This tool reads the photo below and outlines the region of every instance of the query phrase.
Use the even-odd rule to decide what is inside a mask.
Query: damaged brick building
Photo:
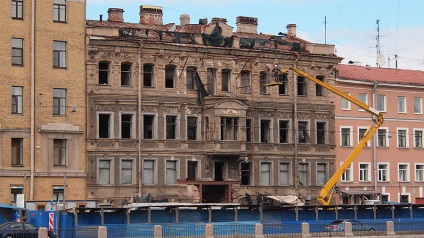
[[[139,197],[151,194],[154,199],[164,199],[174,202],[187,202],[220,203],[239,202],[247,195],[295,195],[307,202],[315,203],[316,194],[332,174],[335,160],[334,109],[335,95],[305,78],[297,76],[293,73],[277,74],[280,84],[274,88],[266,86],[272,78],[269,72],[274,68],[296,67],[330,84],[335,82],[335,68],[342,59],[334,54],[334,45],[313,44],[297,37],[295,24],[287,24],[287,32],[276,35],[257,33],[258,18],[237,16],[235,32],[225,18],[200,19],[197,24],[191,24],[189,15],[181,15],[179,24],[162,22],[162,7],[140,6],[140,23],[124,23],[124,10],[110,7],[107,20],[87,20],[87,161],[87,199],[96,199],[105,204],[119,205],[131,202],[133,197]]]

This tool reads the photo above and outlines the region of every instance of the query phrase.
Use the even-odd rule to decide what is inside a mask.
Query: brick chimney
[[[212,17],[211,24],[212,22],[227,23],[227,19],[225,18],[220,18],[214,17],[213,19]]]
[[[248,17],[243,16],[239,16],[236,18],[237,32],[250,33],[257,33],[258,18]]]
[[[183,14],[181,15],[180,16],[180,25],[186,25],[190,24],[190,16],[187,14]]]
[[[108,11],[108,21],[117,22],[123,22],[123,16],[124,10],[119,8],[109,8]]]
[[[287,28],[287,35],[292,37],[296,37],[296,24],[288,24],[286,28]]]
[[[163,25],[162,16],[163,16],[162,7],[154,6],[145,6],[141,5],[140,8],[140,14],[139,12],[140,18],[140,23],[149,24],[159,25]]]

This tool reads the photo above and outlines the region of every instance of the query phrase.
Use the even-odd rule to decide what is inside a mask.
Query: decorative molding
[[[177,113],[179,112],[179,108],[175,107],[166,107],[163,109],[165,113]]]
[[[308,114],[299,113],[297,116],[298,119],[310,119],[310,116],[312,115]]]
[[[277,112],[277,117],[283,119],[288,119],[292,118],[293,114],[292,116],[292,113],[288,112]]]
[[[141,106],[141,111],[145,113],[149,113],[153,112],[156,113],[157,111],[157,107],[151,106],[143,106],[142,108]]]
[[[114,104],[110,105],[96,105],[96,111],[114,111],[115,109],[116,108]]]
[[[136,111],[137,108],[136,105],[118,105],[118,110],[121,111],[132,111],[132,112]]]
[[[260,118],[270,118],[274,116],[274,112],[265,111],[261,111],[258,113]]]

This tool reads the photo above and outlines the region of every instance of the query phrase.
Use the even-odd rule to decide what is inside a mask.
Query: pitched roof
[[[385,83],[392,84],[415,85],[424,85],[424,71],[416,70],[395,69],[389,68],[381,68],[371,67],[352,65],[339,64],[337,67],[337,78],[342,79],[354,80],[358,81],[371,82]]]

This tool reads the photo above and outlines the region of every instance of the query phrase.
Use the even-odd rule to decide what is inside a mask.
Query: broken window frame
[[[210,130],[210,122],[209,117],[205,117],[204,126],[204,139],[205,141],[209,141],[211,139],[210,136],[211,135]]]
[[[319,97],[323,97],[325,96],[325,92],[324,87],[318,84],[317,83],[315,89],[316,93],[315,91],[315,96]],[[321,75],[317,75],[316,78],[317,79],[325,83],[325,76]]]
[[[298,167],[299,173],[299,185],[304,186],[308,186],[310,182],[309,181],[309,163],[299,163]]]
[[[97,138],[102,139],[108,139],[113,138],[113,113],[107,112],[98,112],[97,117],[98,122],[97,123]]]
[[[238,128],[239,130],[238,122],[239,118],[235,117],[221,117],[221,140],[235,141],[238,140]]]
[[[316,124],[316,144],[328,144],[327,135],[327,131],[328,131],[327,127],[328,123],[323,121],[317,121]]]
[[[281,95],[288,95],[288,74],[286,73],[281,73],[283,74],[279,74],[279,82],[282,83],[278,85],[278,94]]]
[[[272,120],[270,119],[260,119],[260,139],[261,143],[272,143]]]
[[[178,123],[178,116],[176,115],[166,115],[165,118],[165,138],[168,140],[173,140],[177,139]]]
[[[153,88],[155,87],[154,80],[154,64],[149,63],[145,63],[144,65],[143,63],[143,87],[146,88]]]
[[[216,85],[217,73],[217,69],[215,68],[207,68],[207,82],[206,86],[208,94],[211,95],[215,95],[216,93]]]
[[[127,87],[131,86],[132,82],[132,63],[130,62],[121,62],[121,66],[120,64],[121,70],[121,81],[120,86],[123,87]]]
[[[187,162],[187,181],[195,181],[199,178],[198,173],[198,171],[199,161],[194,160],[190,160],[188,161]]]
[[[156,116],[151,114],[143,114],[143,139],[156,139]],[[151,128],[148,128],[149,127]]]
[[[307,96],[307,82],[305,77],[298,76],[297,79],[297,96]]]
[[[248,70],[244,70],[240,71],[240,93],[244,94],[245,93],[251,93],[252,89],[251,88],[251,72]]]
[[[176,82],[176,68],[178,68],[174,65],[171,65],[169,64],[165,66],[165,88],[169,89],[176,88],[177,83]]]
[[[194,116],[187,116],[187,140],[198,140],[198,134],[197,130],[198,126],[198,117]]]
[[[302,144],[309,143],[310,143],[309,128],[309,121],[298,121],[298,143]]]
[[[174,160],[166,160],[166,171],[165,176],[166,184],[171,185],[177,184],[178,174],[178,161]]]
[[[246,142],[252,142],[252,120],[251,118],[247,118],[246,121]]]
[[[129,113],[122,113],[120,118],[121,134],[121,138],[124,139],[130,139],[134,138],[134,125],[133,121],[134,115]]]
[[[266,71],[260,71],[259,74],[259,80],[260,84],[259,86],[260,90],[260,94],[265,95],[269,94],[269,87],[265,85],[268,84],[270,82],[269,75]]]
[[[240,162],[240,185],[243,186],[250,186],[252,181],[253,181],[252,168],[252,163],[250,162]]]
[[[101,85],[109,85],[110,83],[109,79],[110,75],[110,67],[111,63],[108,61],[100,61],[98,64],[98,84]]]
[[[196,79],[196,75],[197,69],[196,67],[188,66],[186,69],[186,89],[189,90],[197,90],[198,86],[195,77]]]
[[[279,120],[279,143],[285,143],[283,144],[290,143],[290,121],[288,120]]]
[[[231,70],[229,69],[222,69],[221,72],[221,91],[224,92],[231,92]]]

